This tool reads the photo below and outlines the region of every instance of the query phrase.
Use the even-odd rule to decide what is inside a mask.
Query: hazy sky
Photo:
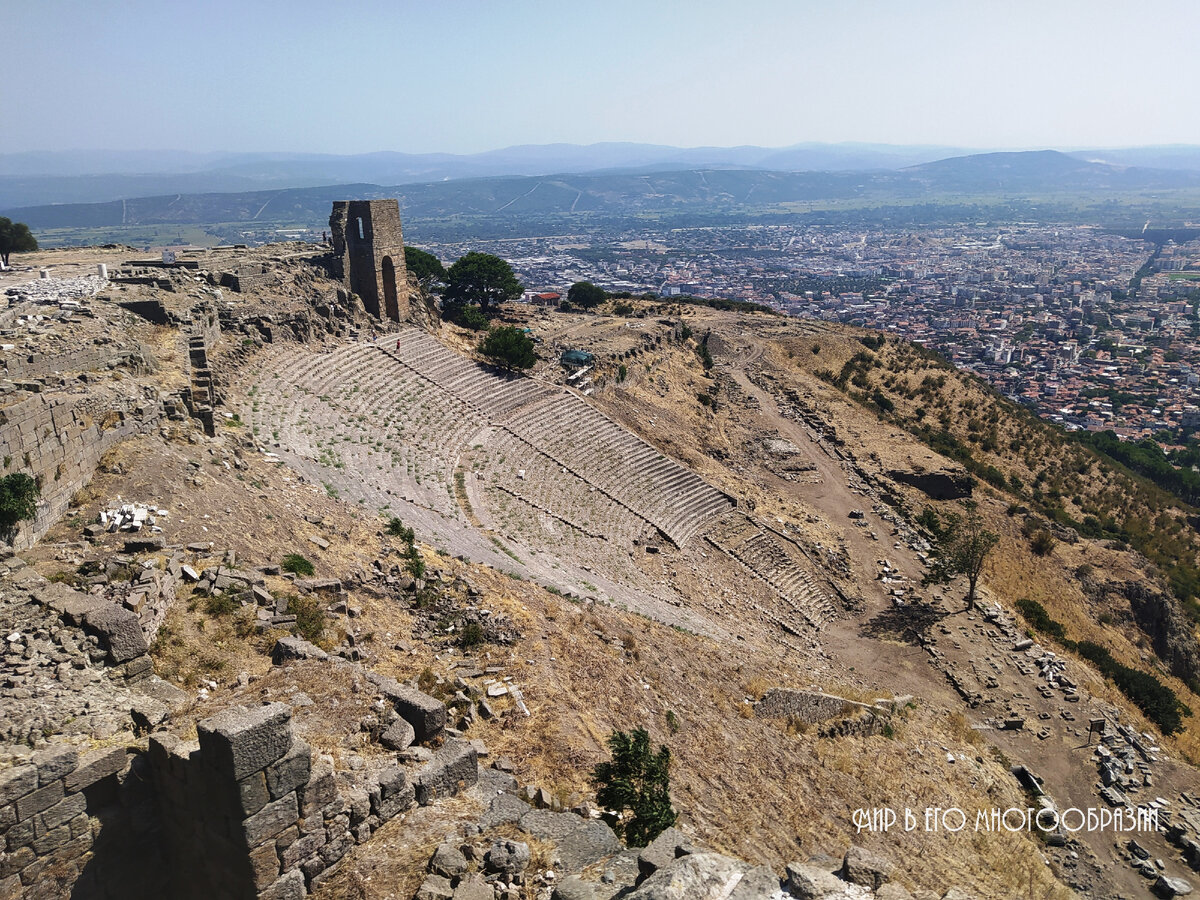
[[[1196,70],[1200,4],[1194,0],[867,0],[606,0],[429,0],[421,3],[362,0],[203,0],[190,4],[153,0],[31,0],[9,4],[3,16],[5,77],[0,88],[0,152],[99,148],[209,150],[474,152],[521,143],[639,141],[687,146],[856,141],[998,148],[1200,143]]]

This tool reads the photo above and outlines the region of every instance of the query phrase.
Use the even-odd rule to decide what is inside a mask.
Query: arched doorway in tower
[[[384,314],[393,321],[400,321],[394,265],[391,256],[386,256],[382,259],[381,268],[384,298]]]

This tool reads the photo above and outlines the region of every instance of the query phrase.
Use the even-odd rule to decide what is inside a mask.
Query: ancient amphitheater
[[[833,602],[818,584],[798,545],[738,509],[736,501],[599,411],[575,390],[507,373],[463,357],[418,328],[406,328],[377,342],[353,344],[325,353],[284,345],[258,357],[242,383],[250,406],[242,416],[290,464],[332,492],[411,522],[431,542],[576,594],[600,594],[670,620],[680,618],[679,604],[665,585],[646,582],[636,554],[686,548],[697,541],[727,557],[726,568],[768,584],[782,603],[768,618],[793,635],[819,627],[835,612]]]

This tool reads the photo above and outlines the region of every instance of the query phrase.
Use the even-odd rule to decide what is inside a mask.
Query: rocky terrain
[[[508,308],[499,315],[537,335],[540,362],[528,378],[492,370],[473,359],[473,338],[415,299],[408,322],[381,322],[331,272],[319,246],[292,244],[185,254],[169,265],[120,247],[36,253],[2,276],[0,426],[4,471],[37,477],[42,500],[1,561],[0,895],[504,898],[1184,896],[1200,862],[1200,801],[1193,720],[1165,735],[1074,646],[1095,641],[1123,664],[1153,673],[1189,706],[1197,639],[1157,560],[1051,522],[1059,541],[1046,556],[1033,553],[1026,524],[1039,461],[1068,450],[988,443],[987,464],[1021,477],[1000,486],[931,440],[906,417],[939,397],[950,420],[1018,416],[968,381],[949,376],[918,401],[896,387],[942,370],[901,345],[878,346],[865,365],[863,334],[803,320],[639,300],[625,316]],[[589,776],[613,730],[637,727],[670,749],[675,826],[646,848],[624,847],[602,817]],[[956,510],[969,495],[1000,539],[971,610],[962,584],[923,586],[933,546],[921,512]],[[1093,462],[1068,511],[1080,517],[1107,492],[1150,503],[1124,475]],[[565,348],[595,354],[586,372],[558,364]],[[1189,514],[1158,499],[1167,519]],[[889,413],[869,391],[895,397]]]

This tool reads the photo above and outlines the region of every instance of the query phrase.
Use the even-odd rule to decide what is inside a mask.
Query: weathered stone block
[[[202,755],[207,764],[238,781],[257,771],[261,771],[284,756],[292,746],[291,709],[281,702],[248,709],[239,707],[231,708],[200,722],[197,727]]]
[[[332,763],[324,759],[318,759],[312,766],[308,783],[298,791],[302,814],[305,819],[312,818],[323,808],[338,798],[337,782],[334,776]]]
[[[406,750],[416,740],[415,731],[412,725],[404,719],[400,718],[385,730],[380,737],[380,742],[384,747],[396,751]]]
[[[38,783],[43,786],[64,776],[76,768],[78,761],[78,753],[76,748],[64,746],[51,747],[34,754],[28,762],[36,766],[38,773]]]
[[[382,678],[377,682],[382,692],[402,718],[413,727],[417,742],[425,742],[437,736],[445,727],[447,716],[445,706],[442,702],[414,688],[398,683],[394,679]]]
[[[355,785],[346,790],[343,797],[346,803],[347,814],[346,825],[351,827],[356,826],[366,819],[371,813],[372,802],[377,803],[382,794],[376,783],[370,792],[361,785]]]
[[[873,889],[877,889],[889,880],[893,871],[893,866],[891,862],[858,846],[850,846],[843,859],[842,878],[846,881]]]
[[[455,891],[447,878],[437,874],[429,874],[418,890],[414,900],[452,900]]]
[[[769,867],[759,866],[750,869],[743,877],[728,900],[760,900],[764,898],[781,896],[780,889],[780,879]]]
[[[35,818],[39,832],[48,831],[66,823],[81,813],[86,811],[86,798],[83,794],[77,793],[68,796],[53,806],[38,814]]]
[[[295,740],[291,748],[283,758],[269,766],[265,771],[267,786],[272,800],[277,799],[307,784],[311,769],[311,749],[304,741]]]
[[[11,768],[0,773],[0,805],[6,805],[12,803],[30,793],[38,787],[38,772],[36,766],[30,765],[24,765]]]
[[[0,878],[7,878],[20,872],[36,860],[36,854],[30,846],[22,846],[16,850],[0,857]]]
[[[639,881],[649,877],[656,871],[679,857],[695,852],[695,848],[689,838],[677,829],[669,828],[664,831],[639,853],[638,858]]]
[[[125,748],[117,747],[94,750],[81,757],[74,771],[64,777],[64,787],[67,793],[71,793],[83,790],[100,780],[122,770],[126,764],[127,756]]]
[[[77,591],[62,583],[51,583],[34,592],[34,596],[37,601],[57,612],[69,625],[82,626],[85,613],[105,601]]]
[[[465,874],[468,868],[468,861],[455,842],[448,841],[439,845],[435,851],[429,863],[430,872],[448,879],[452,879]]]
[[[529,866],[531,854],[527,843],[503,839],[495,839],[484,857],[484,871],[508,876],[507,880],[511,880],[511,876],[523,873]]]
[[[255,846],[282,833],[286,828],[296,823],[299,813],[296,795],[292,793],[263,807],[260,811],[242,822],[242,835],[247,846]]]
[[[278,855],[273,841],[269,841],[250,851],[249,858],[256,889],[260,891],[274,883],[278,879],[280,872],[280,865]]]
[[[283,875],[271,885],[260,893],[258,900],[301,900],[306,896],[305,879],[300,870],[293,870]]]
[[[452,900],[494,900],[495,894],[491,885],[482,880],[480,876],[476,875],[462,881],[455,889]]]
[[[35,837],[32,847],[39,856],[47,854],[65,845],[71,840],[70,829],[64,824]]]
[[[63,781],[55,781],[23,797],[17,801],[17,814],[19,820],[24,821],[56,804],[64,798]]]
[[[141,628],[140,620],[136,614],[114,603],[101,603],[86,611],[83,617],[85,629],[99,637],[109,654],[110,661],[115,664],[120,664],[148,652],[149,648]]]
[[[31,818],[10,827],[6,835],[6,845],[9,852],[14,852],[18,849],[31,844],[36,835],[35,819]]]
[[[68,823],[71,832],[72,838],[77,838],[86,835],[90,837],[91,825],[91,821],[86,812],[83,812],[71,819]]]
[[[381,821],[385,821],[412,806],[415,799],[415,787],[409,784],[405,770],[398,766],[394,765],[380,771],[378,778],[378,792],[371,793],[371,810]]]
[[[814,866],[796,862],[786,866],[786,888],[791,895],[799,900],[818,900],[823,897],[834,896],[839,892],[844,892],[845,882],[830,872]]]
[[[324,828],[296,840],[280,853],[284,870],[292,869],[319,851],[326,844],[327,837]]]
[[[319,857],[324,864],[324,868],[328,868],[340,860],[354,845],[353,836],[348,832],[343,832],[335,837],[330,837],[319,853]]]
[[[437,799],[452,796],[467,787],[473,786],[478,778],[476,749],[468,742],[453,739],[448,741],[415,776],[416,800],[423,806]]]
[[[529,804],[510,794],[503,794],[497,796],[492,800],[488,810],[480,817],[480,823],[485,829],[519,822],[532,808]]]
[[[268,791],[266,776],[263,772],[257,772],[237,782],[239,807],[243,816],[248,817],[258,813],[272,799]]]
[[[299,823],[286,829],[276,838],[275,845],[278,852],[282,853],[285,849],[293,844],[300,836]]]

